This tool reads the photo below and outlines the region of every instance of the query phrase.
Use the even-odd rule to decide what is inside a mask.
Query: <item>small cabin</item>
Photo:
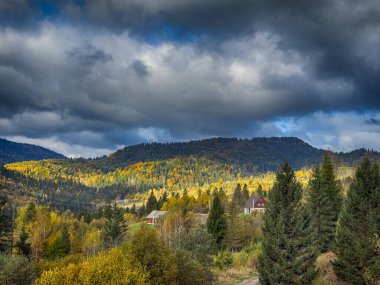
[[[253,212],[254,211],[264,212],[266,207],[267,202],[266,201],[262,196],[251,196],[247,201],[244,208],[244,213],[246,213],[248,214]]]
[[[156,225],[161,218],[168,212],[166,211],[153,210],[146,218],[147,225],[148,224],[152,224]]]

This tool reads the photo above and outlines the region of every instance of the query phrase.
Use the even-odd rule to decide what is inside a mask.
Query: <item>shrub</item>
[[[35,278],[35,267],[33,263],[29,259],[22,255],[8,255],[0,253],[0,284],[15,285],[27,285],[32,283]]]
[[[230,267],[233,263],[233,257],[230,251],[220,251],[214,257],[214,263],[217,268],[222,269]]]
[[[211,281],[209,272],[194,258],[193,259],[192,254],[184,250],[177,250],[176,253],[176,262],[178,270],[177,279],[177,284],[186,285],[197,285],[210,284]]]

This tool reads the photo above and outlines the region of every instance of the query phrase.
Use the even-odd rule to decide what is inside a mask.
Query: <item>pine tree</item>
[[[30,256],[29,255],[31,251],[31,246],[29,242],[28,243],[29,236],[25,230],[24,227],[21,231],[19,238],[19,240],[16,244],[16,247],[19,249],[20,253],[26,256]]]
[[[276,176],[276,181],[272,189],[269,194],[269,201],[268,206],[264,215],[262,253],[259,259],[258,269],[260,276],[260,281],[262,285],[266,285],[285,284],[289,285],[296,284],[310,284],[315,277],[316,272],[313,266],[316,257],[314,248],[311,245],[312,237],[309,226],[310,218],[302,204],[302,189],[300,185],[297,181],[294,173],[287,162]]]
[[[331,248],[336,228],[337,218],[335,210],[335,204],[331,196],[329,184],[325,182],[329,180],[324,177],[325,173],[322,173],[320,167],[315,167],[313,171],[312,177],[309,183],[309,191],[307,199],[311,218],[311,225],[315,241],[315,245],[318,252],[326,252]]]
[[[244,184],[243,187],[242,193],[242,197],[243,205],[249,198],[249,193],[247,184]]]
[[[158,202],[158,209],[161,209],[164,203],[168,201],[168,198],[166,190],[161,197],[160,195],[160,198]]]
[[[118,208],[115,203],[112,209],[112,214],[111,219],[108,220],[106,224],[105,232],[105,236],[106,240],[110,246],[120,243],[123,239],[125,235],[127,228],[121,209]]]
[[[321,171],[321,180],[322,186],[327,193],[330,200],[331,206],[331,210],[332,218],[331,222],[336,224],[341,209],[342,203],[342,197],[340,188],[337,180],[334,173],[334,168],[331,161],[331,157],[329,153],[326,153],[324,156],[323,163]],[[331,242],[333,239],[331,235]]]
[[[227,226],[223,208],[219,197],[217,193],[213,200],[211,208],[208,216],[207,223],[207,228],[208,232],[212,235],[215,243],[219,248],[222,248],[226,232]]]
[[[262,186],[263,185],[259,184],[258,189],[256,191],[257,195],[262,196],[265,194],[265,193],[262,188]]]
[[[146,211],[148,214],[152,212],[153,210],[157,210],[158,206],[158,203],[156,198],[153,192],[153,190],[152,190],[147,202],[146,207]]]
[[[339,219],[338,224],[336,238],[336,249],[337,259],[334,263],[334,269],[338,277],[354,284],[365,284],[365,275],[374,270],[376,275],[377,280],[380,280],[380,269],[375,270],[374,266],[379,266],[380,262],[380,255],[377,247],[379,242],[380,226],[380,179],[379,170],[377,165],[372,166],[368,158],[366,158],[356,171],[355,177],[348,191],[346,200]]]
[[[139,214],[138,212],[139,216],[140,217],[141,217],[145,216],[147,211],[146,210],[145,204],[143,204],[139,209]]]
[[[13,221],[12,208],[10,204],[9,203],[7,196],[0,194],[0,252],[3,251],[9,251],[11,248],[11,241],[12,231]]]
[[[238,183],[234,191],[232,199],[236,202],[239,207],[241,206],[242,196],[241,187],[240,183]]]
[[[34,221],[36,217],[37,211],[36,212],[36,207],[33,201],[32,201],[28,203],[26,211],[26,218],[25,223],[28,223]]]
[[[65,226],[62,231],[57,234],[49,246],[47,247],[46,252],[46,256],[50,258],[56,258],[63,257],[69,253],[71,249],[71,245],[68,231],[66,226]]]
[[[227,217],[227,227],[226,236],[225,238],[227,247],[231,250],[237,250],[241,248],[240,240],[238,235],[239,225],[238,215],[239,211],[236,203],[233,199],[229,204],[228,206]]]
[[[134,215],[137,215],[136,205],[134,203],[131,208],[130,213]]]

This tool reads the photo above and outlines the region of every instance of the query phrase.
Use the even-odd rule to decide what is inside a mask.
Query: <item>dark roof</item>
[[[251,196],[247,201],[245,204],[245,208],[254,208],[254,206],[253,206],[258,199],[263,198],[262,196],[256,195],[255,196]]]

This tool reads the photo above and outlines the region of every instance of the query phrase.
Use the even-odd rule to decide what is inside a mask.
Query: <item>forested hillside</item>
[[[132,163],[159,160],[164,160],[180,156],[200,156],[226,163],[245,168],[246,171],[253,172],[259,172],[276,171],[286,159],[298,169],[315,164],[319,161],[325,151],[314,148],[297,138],[255,138],[250,140],[246,139],[228,138],[216,138],[203,140],[178,143],[160,143],[142,144],[126,147],[106,157],[97,159],[93,162],[107,169],[108,168],[120,167]]]
[[[39,160],[53,158],[59,159],[60,158],[64,158],[64,156],[60,154],[45,148],[38,146],[29,144],[19,143],[14,142],[3,139],[0,138],[0,163],[5,164],[16,162],[34,160]]]
[[[319,163],[324,151],[316,149],[296,138],[258,138],[251,140],[225,139],[220,138],[184,143],[162,144],[156,143],[127,147],[106,157],[95,159],[54,159],[19,162],[6,165],[2,172],[11,183],[14,195],[18,193],[36,198],[42,204],[60,205],[57,200],[64,206],[59,208],[83,209],[80,205],[93,206],[97,204],[123,198],[139,193],[139,199],[145,199],[149,190],[153,190],[160,194],[165,191],[172,192],[181,192],[186,190],[195,196],[198,191],[211,191],[222,188],[229,194],[238,182],[246,184],[251,192],[256,190],[259,184],[267,191],[273,185],[274,177],[272,169],[278,169],[283,162],[287,159],[295,164],[299,170],[297,174],[300,180],[304,185],[308,182],[311,167]],[[348,153],[332,154],[332,159],[343,185],[348,185],[353,169],[348,165],[355,165],[360,159],[366,155],[375,159],[379,154],[375,152],[369,152],[363,149]]]
[[[96,159],[92,162],[98,167],[107,170],[123,167],[130,164],[138,162],[165,160],[180,156],[184,157],[193,156],[203,157],[229,164],[239,168],[243,172],[250,174],[255,173],[261,173],[271,171],[278,171],[286,159],[296,169],[308,168],[319,163],[323,155],[326,150],[318,149],[311,146],[298,138],[292,137],[273,137],[269,138],[261,137],[250,139],[226,138],[217,138],[186,142],[174,143],[160,143],[142,144],[126,147],[108,156]],[[375,161],[380,158],[380,153],[363,149],[359,149],[348,153],[334,153],[333,158],[334,164],[342,166],[355,166],[367,155]]]

